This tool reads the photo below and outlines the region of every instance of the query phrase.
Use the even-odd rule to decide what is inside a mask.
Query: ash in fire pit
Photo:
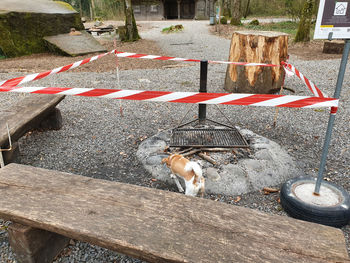
[[[143,164],[146,169],[152,174],[153,178],[173,184],[173,180],[169,177],[170,172],[168,168],[161,164],[161,160],[171,152],[180,151],[189,159],[199,162],[203,170],[203,174],[206,179],[206,193],[230,195],[237,195],[263,189],[265,187],[274,186],[283,182],[290,178],[301,176],[302,174],[291,157],[276,143],[251,131],[238,129],[243,136],[250,143],[249,148],[230,148],[202,146],[200,147],[171,147],[171,140],[172,135],[171,130],[159,133],[142,142],[138,149],[137,156]],[[215,127],[215,129],[223,129],[223,127]]]

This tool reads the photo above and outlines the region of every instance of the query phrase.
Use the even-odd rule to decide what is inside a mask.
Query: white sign
[[[336,2],[335,5],[334,13],[335,17],[337,15],[345,16],[346,15],[348,2]]]
[[[316,24],[314,39],[327,39],[330,37],[333,39],[350,39],[350,4],[349,6],[350,0],[334,1],[336,0],[320,0],[320,2]]]

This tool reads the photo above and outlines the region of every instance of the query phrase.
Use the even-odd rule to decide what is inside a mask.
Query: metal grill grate
[[[170,147],[211,147],[234,148],[244,148],[249,147],[247,142],[237,129],[223,129],[205,128],[201,129],[191,128],[175,128],[172,132]]]

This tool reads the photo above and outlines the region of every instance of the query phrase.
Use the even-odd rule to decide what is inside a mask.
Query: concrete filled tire
[[[314,191],[316,182],[316,178],[294,178],[283,184],[280,194],[280,199],[283,209],[292,217],[306,221],[312,222],[335,227],[341,227],[347,224],[350,220],[350,198],[348,193],[342,188],[331,183],[324,181],[322,182],[320,190],[320,195],[314,195]]]

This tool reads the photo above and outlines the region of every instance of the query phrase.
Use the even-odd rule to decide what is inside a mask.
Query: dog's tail
[[[185,167],[185,171],[189,171],[188,172],[193,170],[193,172],[194,172],[196,176],[201,177],[202,177],[202,170],[198,163],[196,162],[191,162],[193,161],[189,162],[188,162]]]

